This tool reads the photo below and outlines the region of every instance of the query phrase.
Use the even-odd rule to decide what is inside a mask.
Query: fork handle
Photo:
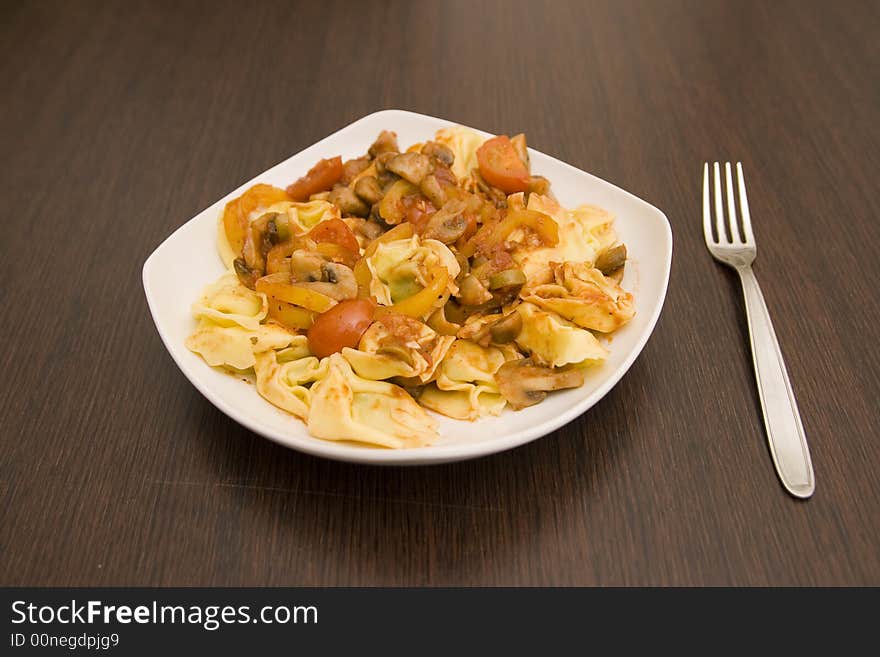
[[[764,298],[757,280],[750,266],[737,267],[743,287],[755,373],[771,455],[778,475],[786,490],[795,497],[808,498],[814,493],[815,483],[810,454],[802,424],[783,358]]]

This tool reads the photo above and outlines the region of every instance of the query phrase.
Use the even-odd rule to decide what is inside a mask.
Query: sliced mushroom
[[[376,156],[374,163],[376,168],[377,174],[383,174],[387,172],[387,163],[399,154],[395,151],[390,151],[388,152],[384,152]]]
[[[449,245],[458,240],[464,233],[467,228],[468,222],[464,214],[466,206],[463,201],[455,199],[448,202],[439,210],[431,216],[422,234],[424,239],[434,239]]]
[[[376,156],[386,152],[399,152],[399,148],[396,133],[391,131],[383,130],[379,135],[374,143],[370,147],[368,151],[370,157],[376,157]]]
[[[324,262],[321,267],[320,279],[314,282],[302,281],[297,280],[293,285],[316,291],[339,301],[356,298],[358,290],[356,279],[352,270],[346,266],[339,263]]]
[[[509,314],[488,327],[488,331],[492,342],[499,344],[506,344],[515,340],[521,332],[523,326],[521,313],[514,311]]]
[[[448,167],[452,165],[454,161],[454,152],[447,146],[438,142],[431,141],[426,143],[421,149],[421,153],[431,158],[434,158]]]
[[[596,259],[595,268],[600,270],[604,275],[609,276],[625,265],[627,257],[627,252],[625,244],[620,244],[606,250]]]
[[[488,302],[494,297],[483,285],[476,276],[470,274],[463,278],[459,286],[459,290],[458,299],[462,305],[471,306],[476,306]]]
[[[323,280],[324,273],[323,268],[326,261],[320,254],[302,249],[299,249],[292,252],[290,259],[290,269],[293,279],[298,282],[318,282]]]
[[[495,374],[495,381],[498,386],[499,390],[514,410],[518,410],[541,402],[546,396],[548,391],[578,387],[584,384],[584,372],[576,369],[557,369],[535,365],[530,358],[506,362]]]
[[[350,188],[343,186],[337,186],[329,194],[328,201],[338,206],[343,216],[349,215],[365,217],[369,214],[370,206],[365,203]]]
[[[239,281],[244,285],[250,289],[255,289],[256,282],[262,275],[262,273],[254,270],[248,266],[243,258],[239,257],[233,261],[233,267]]]
[[[421,153],[408,152],[400,154],[389,160],[385,166],[389,170],[416,185],[431,171],[432,166],[429,158]]]
[[[354,193],[367,204],[371,206],[379,202],[384,194],[381,186],[375,176],[365,176],[357,180],[354,187]]]
[[[250,270],[262,274],[265,270],[266,263],[265,258],[268,251],[274,243],[273,239],[277,240],[277,228],[274,221],[277,214],[264,214],[248,226],[242,251],[244,262]],[[274,237],[266,234],[275,233]]]
[[[424,177],[419,184],[420,190],[432,203],[436,207],[442,207],[446,202],[446,194],[436,176],[429,174]]]
[[[309,201],[321,200],[326,201],[328,200],[330,192],[328,191],[322,191],[324,192],[319,192],[309,195]]]
[[[343,184],[349,184],[359,174],[369,167],[370,163],[370,158],[366,156],[347,160],[343,165],[343,174],[340,180]]]

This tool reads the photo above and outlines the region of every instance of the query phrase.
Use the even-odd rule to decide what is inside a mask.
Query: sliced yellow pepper
[[[308,289],[291,283],[289,274],[280,273],[269,275],[256,280],[256,290],[264,293],[269,297],[270,305],[273,301],[279,301],[298,306],[317,313],[322,313],[336,305],[336,300],[314,290]]]
[[[296,329],[306,329],[310,328],[317,314],[304,308],[294,305],[273,298],[269,300],[268,313],[270,317],[279,323],[289,328]]]
[[[379,307],[376,312],[390,311],[395,312],[415,318],[422,319],[432,313],[438,301],[443,298],[449,281],[449,273],[443,265],[438,265],[430,270],[431,281],[427,286],[417,293],[388,307]]]

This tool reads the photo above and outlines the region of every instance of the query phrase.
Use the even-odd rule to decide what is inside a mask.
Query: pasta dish
[[[258,183],[225,205],[218,221],[217,248],[228,271],[205,288],[191,308],[197,324],[185,344],[211,366],[248,377],[262,398],[305,423],[312,436],[389,448],[428,446],[439,437],[434,412],[460,420],[475,420],[540,403],[552,391],[583,386],[588,368],[600,366],[609,353],[606,337],[634,317],[633,296],[620,287],[627,257],[626,247],[617,240],[611,214],[590,204],[566,210],[556,200],[548,179],[532,174],[525,135],[486,137],[460,126],[438,130],[433,140],[401,150],[395,132],[383,131],[362,157],[323,159],[285,189]]]

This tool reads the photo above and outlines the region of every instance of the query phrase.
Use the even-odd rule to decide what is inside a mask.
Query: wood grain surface
[[[3,381],[0,387],[0,585],[880,585],[880,451],[877,398],[880,387],[880,201],[880,47],[878,2],[323,2],[4,2],[0,7],[0,161]],[[245,430],[213,407],[185,380],[163,348],[147,309],[139,275],[145,258],[175,228],[239,184],[355,119],[382,108],[410,109],[496,132],[527,132],[531,145],[635,193],[664,210],[673,225],[676,252],[665,310],[643,354],[616,388],[587,414],[544,439],[503,454],[459,464],[411,469],[362,467],[320,460],[285,449]],[[796,390],[814,461],[818,492],[805,504],[785,495],[775,476],[763,433],[738,282],[706,253],[700,229],[700,171],[706,159],[743,161],[760,252],[756,266]]]

